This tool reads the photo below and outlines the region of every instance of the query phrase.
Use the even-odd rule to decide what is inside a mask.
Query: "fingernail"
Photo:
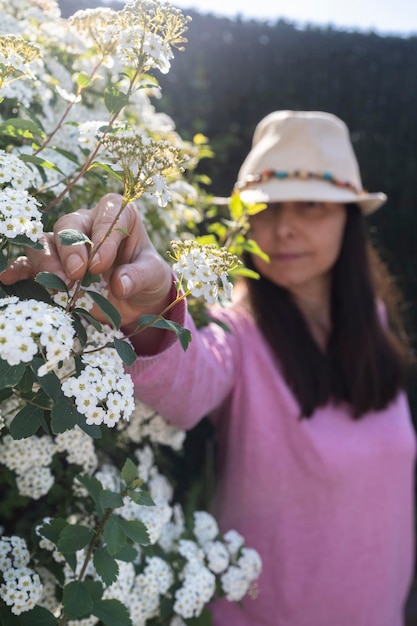
[[[133,282],[129,276],[125,274],[120,277],[120,281],[123,289],[123,295],[126,295],[130,293],[133,287]]]
[[[84,262],[81,256],[77,254],[71,254],[67,260],[66,267],[67,265],[67,270],[69,275],[72,275],[79,271],[84,265]]]
[[[101,261],[101,258],[99,253],[98,253],[94,255],[90,265],[90,269],[94,274],[94,268],[100,265]]]

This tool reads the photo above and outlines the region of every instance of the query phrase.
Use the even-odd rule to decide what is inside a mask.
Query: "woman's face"
[[[300,296],[323,292],[323,288],[329,292],[331,270],[338,257],[341,247],[346,219],[346,207],[341,203],[305,202],[283,202],[268,204],[268,208],[250,217],[250,235],[269,257],[270,263],[253,254],[253,262],[257,271],[277,285],[287,289],[295,295]]]

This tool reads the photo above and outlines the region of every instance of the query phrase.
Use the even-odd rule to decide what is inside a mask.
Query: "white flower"
[[[20,235],[25,235],[34,241],[38,241],[43,229],[41,218],[41,214],[38,208],[41,204],[20,186],[15,189],[7,187],[0,190],[0,234],[9,239],[13,239]],[[16,179],[12,179],[12,175],[10,170],[6,170],[6,177],[14,181],[21,178],[23,170],[23,166]],[[31,172],[28,183],[32,177],[32,172]]]
[[[203,546],[208,542],[213,541],[219,533],[219,529],[217,523],[215,519],[212,515],[207,512],[203,511],[197,511],[193,513],[194,521],[194,533],[200,545]]]
[[[221,582],[226,598],[230,601],[240,601],[246,594],[250,586],[250,582],[241,568],[232,564],[228,569],[221,577]]]
[[[18,536],[7,537],[3,535],[0,539],[0,572],[4,572],[12,568],[18,568],[26,566],[29,562],[30,556],[25,540]]]
[[[232,528],[231,530],[227,531],[223,536],[225,542],[232,557],[236,556],[239,550],[244,544],[244,539],[242,535]]]
[[[24,163],[19,157],[0,149],[0,185],[7,183],[15,189],[27,189],[35,182],[35,175],[31,168]]]
[[[81,360],[85,367],[78,376],[74,375],[67,378],[62,385],[62,392],[68,397],[73,397],[79,412],[86,416],[86,424],[105,425],[112,427],[122,419],[128,420],[134,409],[133,382],[130,374],[125,371],[123,363],[116,350],[111,347],[98,348],[112,342],[117,337],[122,338],[123,334],[108,327],[99,332],[89,325],[86,330],[89,340],[86,352],[82,355]]]
[[[240,262],[235,255],[230,254],[225,248],[219,248],[214,244],[203,245],[193,240],[187,240],[182,242],[174,241],[170,243],[174,252],[173,257],[175,261],[173,265],[173,270],[181,281],[185,281],[187,290],[195,297],[203,297],[210,305],[214,303],[218,296],[218,286],[219,280],[229,298],[231,294],[232,286],[227,280],[227,273],[238,266]]]
[[[64,310],[35,300],[18,301],[6,298],[0,301],[0,357],[11,365],[16,365],[22,362],[27,363],[38,353],[45,359],[45,363],[38,372],[40,377],[54,368],[61,361],[69,357],[73,344],[73,339],[75,334],[70,316],[66,314]]]
[[[30,610],[37,604],[42,594],[42,585],[38,574],[32,570],[26,567],[20,567],[18,568],[11,568],[3,572],[4,584],[0,585],[0,596],[7,605],[10,606],[13,614],[17,615]]]
[[[223,572],[228,566],[230,561],[230,555],[227,549],[224,544],[219,541],[213,542],[207,542],[204,546],[204,550],[206,554],[207,560],[207,564],[209,569],[216,574]]]

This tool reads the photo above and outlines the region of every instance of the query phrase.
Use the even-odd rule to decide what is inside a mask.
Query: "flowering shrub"
[[[0,285],[0,455],[2,500],[0,504],[0,623],[6,626],[98,625],[119,626],[209,624],[208,602],[221,595],[236,603],[250,590],[262,567],[258,555],[233,528],[222,536],[214,518],[206,511],[193,511],[188,520],[175,496],[163,459],[167,451],[181,452],[186,434],[134,399],[132,381],[126,369],[136,358],[128,337],[122,335],[120,315],[109,301],[105,280],[88,272],[70,288],[58,276],[45,272],[11,287]],[[233,252],[240,246],[254,246],[241,235],[242,207],[236,199],[231,206],[236,233],[228,241],[220,222],[203,241],[194,239],[203,204],[194,171],[199,159],[210,152],[201,136],[193,143],[181,140],[170,117],[155,111],[151,99],[159,94],[155,71],[168,72],[174,50],[183,48],[188,20],[179,10],[158,0],[136,0],[117,12],[108,8],[80,11],[67,20],[62,19],[55,0],[0,0],[0,272],[27,247],[41,249],[43,233],[51,231],[57,218],[80,207],[92,206],[105,192],[116,191],[123,195],[121,211],[134,201],[161,255],[170,252],[178,278],[177,299],[203,296],[210,304],[217,299],[220,287],[230,296],[228,273],[240,264]],[[186,350],[189,332],[160,315],[140,319],[138,330],[155,324],[173,331]],[[94,246],[83,233],[68,230],[60,233],[62,245],[90,244],[90,265],[101,244]],[[99,323],[93,314],[99,309],[108,323]],[[116,217],[103,240],[117,225]]]

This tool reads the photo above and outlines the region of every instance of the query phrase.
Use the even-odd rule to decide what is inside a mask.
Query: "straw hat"
[[[371,213],[380,207],[388,199],[384,193],[369,193],[363,189],[357,160],[351,143],[347,126],[335,115],[323,112],[277,111],[266,116],[256,127],[251,148],[239,171],[235,189],[239,191],[243,201],[249,203],[291,201],[313,201],[351,203],[356,203],[366,215]]]

